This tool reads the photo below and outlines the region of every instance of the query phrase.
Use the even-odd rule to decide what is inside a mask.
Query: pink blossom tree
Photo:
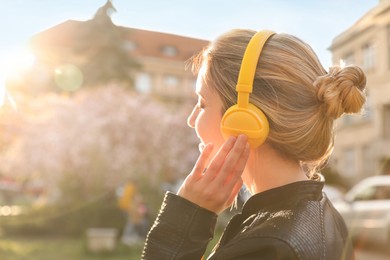
[[[17,123],[13,122],[18,131],[2,152],[0,159],[0,170],[3,174],[15,176],[21,179],[31,180],[42,179],[51,193],[51,198],[56,194],[63,199],[91,199],[100,193],[114,189],[129,179],[141,181],[151,189],[158,189],[163,182],[171,182],[184,177],[191,169],[198,155],[196,137],[193,130],[186,125],[186,119],[190,106],[171,107],[153,100],[148,96],[141,96],[117,86],[106,86],[94,89],[83,89],[71,95],[48,94],[32,99],[28,99],[21,96],[16,99],[19,105],[19,112],[9,112],[16,115]],[[0,141],[6,139],[0,135]],[[8,115],[8,122],[12,121]]]

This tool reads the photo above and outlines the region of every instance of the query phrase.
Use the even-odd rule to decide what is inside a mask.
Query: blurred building
[[[338,64],[341,59],[346,65],[353,64],[361,66],[367,74],[367,90],[368,100],[363,113],[359,116],[344,115],[337,123],[335,150],[332,159],[332,164],[339,173],[353,183],[362,178],[372,175],[382,174],[384,166],[390,157],[390,0],[381,0],[376,7],[368,12],[351,27],[336,37],[329,48],[332,54],[334,64]]]
[[[207,46],[208,41],[199,39],[165,33],[118,26],[112,23],[111,18],[112,12],[116,11],[111,2],[107,1],[105,5],[99,8],[92,19],[85,21],[69,20],[50,28],[35,35],[31,38],[31,44],[38,61],[30,76],[29,82],[39,86],[54,85],[53,73],[64,64],[73,64],[76,68],[87,59],[95,59],[86,55],[91,52],[91,38],[94,47],[105,47],[108,52],[116,48],[121,51],[120,58],[130,57],[137,64],[127,73],[131,74],[131,84],[138,92],[150,94],[169,101],[181,101],[193,96],[196,79],[190,69],[185,70],[187,60]],[[105,55],[100,63],[101,67],[108,63],[107,67],[117,71],[122,67]],[[89,45],[83,44],[87,41]],[[46,86],[45,91],[49,90]]]
[[[163,98],[171,99],[172,97],[181,99],[184,98],[193,97],[195,87],[196,79],[189,68],[185,70],[186,62],[195,54],[207,46],[208,41],[165,33],[134,29],[127,28],[128,33],[124,44],[129,51],[141,64],[141,69],[137,74],[135,80],[135,86],[138,91],[143,92],[151,92]]]

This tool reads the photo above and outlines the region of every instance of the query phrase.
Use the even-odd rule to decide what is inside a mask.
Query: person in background
[[[252,196],[248,199],[239,213],[232,217],[208,259],[238,259],[242,260],[257,259],[354,259],[353,250],[344,221],[323,192],[324,180],[319,172],[330,156],[333,148],[333,125],[335,120],[345,113],[356,113],[360,111],[365,101],[366,76],[358,66],[339,67],[335,66],[326,71],[309,45],[290,34],[234,29],[220,36],[193,60],[194,68],[198,76],[196,90],[198,101],[188,119],[188,125],[194,129],[200,140],[200,157],[176,194],[167,192],[160,211],[147,237],[141,259],[173,259],[198,260],[203,258],[207,245],[213,239],[215,225],[219,214],[232,205],[243,183],[251,192]],[[260,38],[260,57],[250,69],[254,69],[253,84],[249,99],[255,108],[261,110],[268,122],[269,131],[260,146],[252,145],[251,134],[234,134],[229,137],[221,130],[227,110],[241,99],[236,91],[242,86],[236,82],[240,77],[244,54],[250,41]]]
[[[138,193],[136,185],[134,182],[129,180],[124,186],[120,196],[118,200],[118,205],[120,209],[125,213],[126,222],[122,233],[121,242],[126,245],[130,246],[138,242],[140,239],[135,228],[134,217],[134,213],[136,209],[135,201]]]
[[[131,217],[136,233],[140,238],[145,239],[146,236],[150,227],[149,222],[150,215],[149,208],[142,195],[140,194],[139,194],[135,196],[134,203],[134,207],[131,213]]]

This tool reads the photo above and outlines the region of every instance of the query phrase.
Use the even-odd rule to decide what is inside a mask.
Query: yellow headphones
[[[267,138],[269,131],[269,124],[267,119],[263,112],[253,104],[249,103],[249,96],[252,91],[254,78],[257,65],[263,46],[270,36],[276,33],[265,30],[257,32],[251,39],[245,51],[240,70],[236,87],[238,94],[237,104],[228,109],[223,116],[221,123],[221,129],[223,137],[226,139],[230,136],[237,136],[244,133],[247,137],[251,148],[255,148],[261,145]]]

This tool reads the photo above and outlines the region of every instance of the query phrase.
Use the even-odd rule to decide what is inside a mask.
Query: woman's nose
[[[195,106],[191,113],[187,119],[187,125],[192,128],[196,127],[195,126],[196,112],[196,108]]]

